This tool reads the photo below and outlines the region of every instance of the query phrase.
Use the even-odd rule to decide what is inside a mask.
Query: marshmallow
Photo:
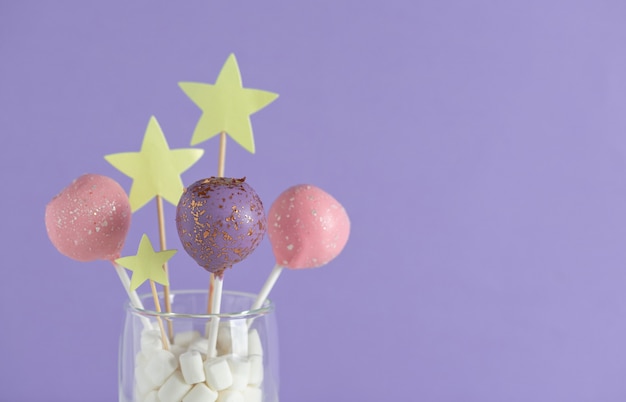
[[[141,351],[136,354],[135,359],[135,366],[145,366],[147,363],[151,354],[151,352],[143,351]]]
[[[190,350],[197,351],[203,355],[207,356],[208,349],[209,347],[209,343],[207,338],[199,338],[194,341],[190,344],[189,349]]]
[[[132,399],[129,400],[132,401],[143,401],[144,397],[144,395],[140,394],[137,388],[135,386],[133,390],[133,395]],[[120,394],[120,398],[123,398],[122,397]],[[122,399],[120,399],[121,402]]]
[[[248,385],[250,374],[250,370],[251,366],[249,360],[235,356],[228,356],[227,361],[233,378],[233,382],[230,388],[232,389],[239,390],[245,389]]]
[[[148,377],[145,372],[145,368],[140,366],[136,366],[134,372],[135,386],[135,390],[139,396],[143,398],[146,395],[151,391],[157,388],[159,384],[153,383]]]
[[[242,393],[246,402],[263,402],[263,393],[261,389],[260,388],[252,387],[247,387],[246,389],[242,390]]]
[[[140,342],[141,350],[149,353],[151,351],[163,349],[161,334],[160,330],[156,330],[152,329],[153,330],[145,330],[141,332]]]
[[[250,374],[248,382],[250,385],[259,386],[263,382],[264,374],[263,357],[258,355],[253,355],[249,357],[250,365]]]
[[[204,364],[204,369],[207,383],[209,387],[216,391],[220,391],[230,387],[233,383],[233,379],[228,362],[224,358],[208,359]]]
[[[193,387],[185,396],[181,402],[215,402],[218,397],[218,393],[209,388],[206,384],[202,383],[193,386]]]
[[[180,345],[172,344],[169,349],[169,350],[177,359],[181,356],[180,355],[187,351],[187,348]]]
[[[248,326],[246,320],[236,320],[230,321],[231,352],[232,354],[242,356],[248,356]]]
[[[247,335],[248,329],[246,320],[233,320],[231,321],[224,321],[220,323],[217,340],[217,350],[220,355],[233,354],[243,356],[248,356],[248,344]]]
[[[158,394],[156,390],[154,390],[150,392],[142,399],[142,402],[160,402],[158,398]]]
[[[187,384],[193,384],[200,383],[205,381],[205,376],[202,358],[201,354],[197,351],[192,350],[184,353],[180,355],[179,360],[182,373],[184,379]]]
[[[183,332],[180,332],[175,334],[174,339],[174,344],[179,345],[184,347],[188,347],[192,342],[201,337],[201,334],[197,331],[187,331]]]
[[[263,355],[263,348],[260,336],[256,329],[251,329],[248,335],[248,355]]]
[[[235,390],[229,390],[231,389],[220,392],[219,391],[219,396],[217,402],[246,402],[246,401],[243,394],[239,391]]]
[[[167,378],[175,371],[178,366],[178,362],[175,356],[171,352],[164,350],[158,350],[151,355],[144,369],[147,377],[155,384],[159,385],[164,383]]]
[[[192,386],[186,383],[185,382],[182,375],[180,371],[175,371],[167,380],[159,390],[158,393],[159,402],[180,402],[187,393],[191,388]]]
[[[231,354],[232,350],[231,335],[229,324],[228,322],[224,322],[219,325],[217,340],[217,350],[219,355]]]

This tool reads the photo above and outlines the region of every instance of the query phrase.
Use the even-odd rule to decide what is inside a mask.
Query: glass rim
[[[274,311],[274,304],[268,297],[264,302],[262,307],[255,309],[233,312],[222,312],[217,314],[207,313],[202,314],[190,313],[182,313],[161,311],[161,312],[145,308],[134,307],[129,299],[125,304],[125,309],[131,313],[144,316],[167,318],[184,318],[207,319],[214,317],[229,319],[233,319],[252,318],[262,316]],[[185,289],[170,292],[170,296],[196,294],[206,294],[208,290],[194,289]],[[223,294],[247,297],[255,301],[257,294],[240,291],[224,290]],[[152,293],[144,293],[138,296],[141,301],[154,299]],[[164,292],[157,292],[159,299],[163,300],[164,296]]]

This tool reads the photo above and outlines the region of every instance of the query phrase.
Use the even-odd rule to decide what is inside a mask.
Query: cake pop
[[[350,220],[343,206],[334,198],[323,190],[315,186],[302,184],[291,187],[280,194],[270,208],[268,215],[268,234],[276,260],[276,264],[258,295],[252,307],[254,309],[260,308],[277,280],[283,268],[299,269],[320,267],[328,263],[340,254],[347,242],[350,231]]]
[[[96,260],[105,260],[112,261],[119,257],[130,225],[131,213],[127,195],[119,184],[111,178],[95,174],[85,174],[75,180],[50,201],[46,207],[45,216],[45,222],[49,238],[59,252],[73,259],[84,262]]]
[[[266,231],[266,219],[262,202],[254,190],[245,182],[245,178],[239,179],[219,177],[211,177],[196,182],[186,188],[177,206],[176,223],[179,236],[185,250],[199,265],[215,275],[214,288],[209,293],[209,313],[220,314],[224,271],[247,257],[260,243]],[[219,316],[214,316],[210,323],[208,338],[208,355],[214,358],[217,354],[217,340],[219,321]]]
[[[85,174],[76,179],[51,200],[46,206],[45,217],[45,222],[48,235],[51,241],[60,253],[75,260],[83,262],[98,260],[106,260],[111,262],[134,307],[144,308],[136,292],[130,289],[130,279],[124,269],[114,262],[119,257],[124,244],[131,220],[131,208],[127,195],[119,184],[111,178],[95,174]],[[149,326],[148,320],[144,318],[144,325]]]
[[[326,264],[340,254],[348,240],[350,229],[350,222],[345,210],[337,200],[320,188],[310,185],[296,185],[283,192],[272,205],[268,214],[268,234],[277,263],[284,267],[293,269],[312,268],[318,267]]]
[[[260,243],[266,231],[266,220],[262,202],[254,190],[245,182],[245,178],[240,179],[217,177],[209,177],[195,182],[185,190],[177,206],[176,223],[181,242],[187,253],[204,269],[221,277],[225,269],[246,258]]]

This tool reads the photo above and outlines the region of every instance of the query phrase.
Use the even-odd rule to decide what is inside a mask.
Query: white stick
[[[283,267],[277,264],[276,264],[271,272],[269,276],[259,293],[256,299],[251,308],[251,310],[255,310],[260,308],[266,300],[268,296],[280,275],[283,269]]]
[[[261,308],[266,300],[269,294],[270,293],[284,268],[278,264],[276,264],[270,273],[267,279],[262,288],[258,294],[250,310],[255,310]],[[253,319],[248,319],[247,323],[249,327],[252,323]]]
[[[116,271],[130,299],[132,305],[137,308],[144,309],[144,307],[141,301],[138,296],[137,292],[130,290],[130,279],[127,274],[123,267],[115,263],[113,263]]]
[[[130,279],[127,274],[123,267],[113,262],[113,265],[121,281],[123,286],[127,293],[130,299],[131,305],[136,308],[145,309],[136,291],[130,290]],[[141,318],[143,322],[144,328],[152,328],[152,327],[148,318],[142,316]]]
[[[209,358],[213,358],[217,356],[217,340],[219,325],[219,317],[215,316],[211,318],[211,319],[208,337],[208,354]],[[223,284],[223,279],[217,275],[215,277],[213,293],[212,309],[211,313],[216,315],[220,313],[221,308],[221,304]]]

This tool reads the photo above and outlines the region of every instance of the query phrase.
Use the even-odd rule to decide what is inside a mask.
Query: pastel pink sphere
[[[271,206],[268,216],[268,233],[277,265],[293,269],[313,268],[325,265],[339,255],[347,242],[350,231],[350,223],[347,213],[341,204],[329,194],[317,187],[303,184],[294,186],[283,192]]]
[[[109,177],[93,174],[85,174],[75,180],[50,201],[46,207],[45,216],[45,222],[48,235],[52,243],[63,255],[79,261],[108,260],[112,261],[120,256],[130,224],[131,216],[131,210],[127,195],[120,185]]]

